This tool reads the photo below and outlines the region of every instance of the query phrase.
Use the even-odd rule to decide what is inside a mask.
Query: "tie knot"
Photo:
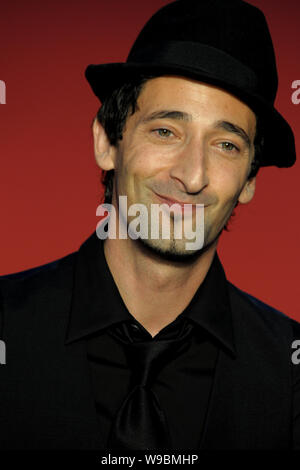
[[[111,331],[112,335],[120,341],[124,346],[125,353],[128,361],[128,364],[132,372],[132,379],[133,385],[143,387],[150,386],[153,381],[161,369],[170,361],[174,359],[188,347],[190,343],[191,332],[194,327],[184,319],[179,325],[180,327],[175,338],[162,339],[136,340],[136,333],[133,332],[132,327],[137,326],[124,322],[117,326]]]

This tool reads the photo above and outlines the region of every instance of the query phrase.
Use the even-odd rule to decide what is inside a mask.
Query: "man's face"
[[[149,235],[151,220],[151,204],[159,204],[176,202],[194,204],[204,204],[204,247],[214,243],[226,224],[237,202],[246,203],[250,201],[254,193],[255,180],[246,181],[254,155],[254,142],[256,122],[255,116],[248,106],[227,92],[219,88],[185,78],[170,76],[165,76],[149,80],[144,86],[137,101],[137,111],[127,119],[122,138],[115,150],[112,158],[115,171],[113,197],[112,203],[118,208],[119,196],[126,195],[128,207],[135,203],[142,203],[147,207],[149,215]],[[174,238],[174,224],[179,223],[171,216],[171,239],[147,239],[143,242],[156,251],[181,256],[187,255],[186,246],[187,239],[183,236],[181,240]],[[188,215],[192,218],[195,228],[195,210]]]

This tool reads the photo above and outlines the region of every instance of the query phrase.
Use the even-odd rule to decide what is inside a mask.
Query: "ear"
[[[255,193],[256,181],[256,177],[253,177],[246,181],[246,182],[239,196],[238,200],[241,204],[245,204],[249,203],[252,199]]]
[[[93,124],[92,128],[94,140],[94,148],[95,158],[98,165],[102,170],[108,171],[114,169],[115,165],[116,147],[111,144],[104,129],[104,128],[97,118],[95,118]]]

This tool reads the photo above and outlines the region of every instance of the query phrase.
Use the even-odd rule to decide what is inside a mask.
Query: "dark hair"
[[[137,105],[137,100],[146,82],[157,76],[151,75],[141,75],[130,81],[125,83],[115,90],[104,100],[95,117],[103,126],[110,142],[113,145],[117,145],[122,138],[123,131],[127,117],[131,115],[136,111]],[[250,179],[256,175],[260,166],[260,161],[263,149],[263,136],[259,118],[256,115],[256,134],[254,142],[255,151],[255,155],[251,165],[251,170],[247,178]],[[101,183],[105,186],[104,203],[111,203],[112,196],[114,169],[101,174]]]

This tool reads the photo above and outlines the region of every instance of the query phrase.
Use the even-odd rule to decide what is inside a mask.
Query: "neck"
[[[139,241],[130,239],[113,239],[107,238],[104,243],[104,252],[107,263],[123,300],[128,310],[139,323],[153,336],[170,323],[187,307],[206,275],[212,262],[216,250],[217,240],[197,257],[189,260],[175,261],[166,259],[142,245]]]

